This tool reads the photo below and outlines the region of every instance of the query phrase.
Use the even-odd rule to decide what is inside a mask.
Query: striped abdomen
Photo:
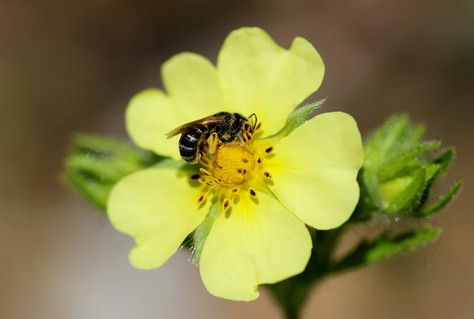
[[[199,151],[199,147],[202,141],[207,140],[209,131],[206,126],[200,126],[192,130],[186,132],[182,134],[179,140],[179,151],[181,156],[186,162],[193,163],[197,163],[197,156]]]

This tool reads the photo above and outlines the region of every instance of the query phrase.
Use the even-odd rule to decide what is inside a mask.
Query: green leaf
[[[62,179],[89,202],[98,208],[105,214],[107,199],[109,193],[113,186],[123,177],[133,172],[155,164],[163,160],[164,158],[134,147],[121,141],[97,136],[82,134],[78,134],[73,137],[71,153],[66,157],[64,164],[65,168],[62,174]]]
[[[430,226],[423,227],[425,228],[411,230],[397,235],[394,237],[390,237],[387,233],[383,233],[374,240],[370,248],[366,251],[365,260],[369,263],[374,263],[394,256],[407,251],[413,250],[434,240],[438,237],[441,232],[441,228],[433,228]]]

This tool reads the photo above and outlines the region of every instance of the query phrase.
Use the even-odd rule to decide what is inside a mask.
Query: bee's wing
[[[208,116],[208,117],[203,118],[193,121],[184,124],[178,127],[167,133],[166,132],[166,136],[168,139],[176,135],[185,133],[199,126],[204,126],[214,124],[218,124],[226,122],[225,118],[221,117]]]

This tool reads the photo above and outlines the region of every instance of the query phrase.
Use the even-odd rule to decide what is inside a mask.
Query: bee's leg
[[[209,137],[207,141],[208,145],[208,153],[212,155],[213,154],[214,154],[217,148],[219,141],[219,139],[217,133],[213,132]]]
[[[248,142],[252,139],[252,135],[253,131],[252,127],[249,122],[246,122],[243,127],[242,130],[241,134],[238,135],[239,139],[242,144],[246,144]]]

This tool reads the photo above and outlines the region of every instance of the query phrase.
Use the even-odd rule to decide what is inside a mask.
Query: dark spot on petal
[[[263,161],[262,160],[261,158],[258,158],[257,161],[259,164]]]
[[[269,154],[271,151],[272,153],[273,147],[272,146],[268,147],[266,150],[265,148],[265,152]]]
[[[200,178],[200,175],[198,174],[193,174],[195,175],[191,175],[190,177],[192,180],[196,180]]]
[[[267,171],[265,171],[264,174],[265,177],[268,178],[272,178],[271,174]]]
[[[250,188],[249,192],[251,196],[255,197],[256,195],[256,194],[255,190],[251,189]]]
[[[198,200],[198,203],[201,203],[203,201],[204,197],[204,195],[201,195]]]
[[[247,163],[249,160],[245,158],[243,158],[240,160],[244,163]]]

